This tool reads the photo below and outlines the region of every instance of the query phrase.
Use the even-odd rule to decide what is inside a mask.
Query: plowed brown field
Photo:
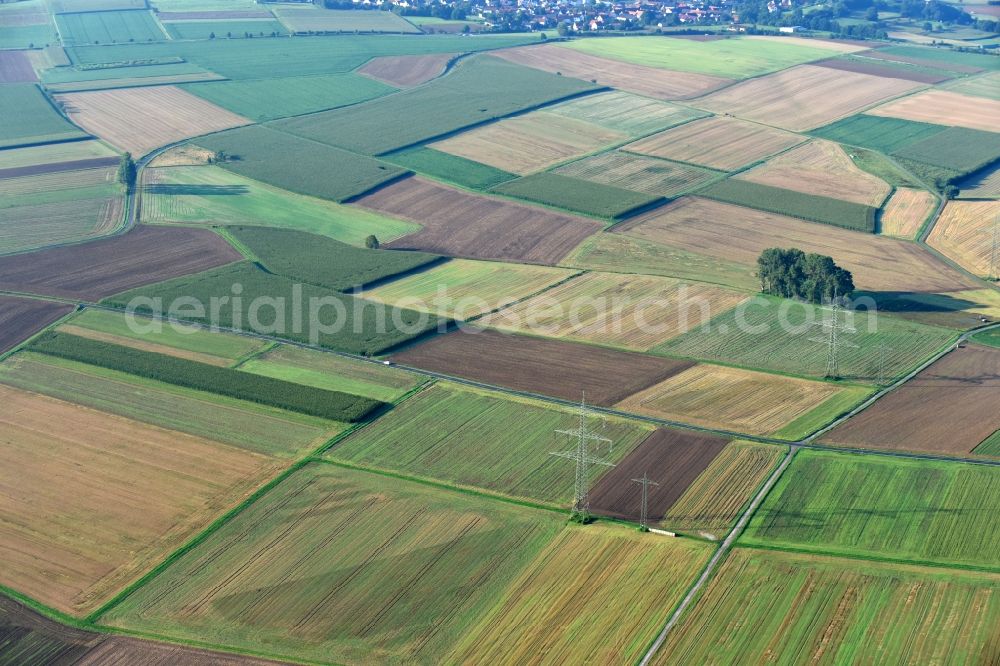
[[[72,311],[74,306],[64,304],[41,301],[32,299],[7,296],[0,296],[0,355],[28,338],[38,331]]]
[[[376,57],[357,70],[358,73],[394,86],[402,88],[410,87],[424,83],[442,74],[450,60],[455,57],[455,54],[440,54]]]

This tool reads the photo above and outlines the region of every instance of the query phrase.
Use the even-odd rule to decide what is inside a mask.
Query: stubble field
[[[884,235],[901,238],[911,239],[915,237],[923,224],[927,220],[937,204],[937,198],[928,191],[908,188],[897,188],[885,205],[880,218],[880,232]]]
[[[991,266],[994,231],[1000,223],[1000,201],[949,201],[935,223],[932,231],[927,240],[928,244],[958,263],[967,270],[975,274],[986,277],[1000,269],[1000,266]]]
[[[908,120],[990,131],[997,131],[997,119],[1000,114],[1000,100],[991,100],[980,97],[972,97],[946,90],[932,90],[899,99],[868,111],[870,115],[902,118]]]

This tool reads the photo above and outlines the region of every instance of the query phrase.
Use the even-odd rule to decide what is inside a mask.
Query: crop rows
[[[602,218],[618,218],[659,201],[661,197],[577,178],[546,172],[528,176],[496,186],[492,191],[503,194]]]

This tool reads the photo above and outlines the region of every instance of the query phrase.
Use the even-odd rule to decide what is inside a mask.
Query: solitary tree
[[[126,152],[121,158],[117,174],[117,178],[120,183],[126,186],[127,191],[131,192],[135,185],[137,172],[135,163],[130,153]]]
[[[375,235],[368,235],[365,240],[365,244],[366,248],[371,249],[379,249],[380,243]]]

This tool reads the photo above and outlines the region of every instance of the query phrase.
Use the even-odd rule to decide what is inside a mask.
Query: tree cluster
[[[855,289],[852,276],[850,272],[836,265],[831,257],[813,253],[806,253],[798,249],[769,248],[763,251],[758,259],[758,274],[762,292],[786,298],[796,298],[815,303],[821,303],[849,297]]]
[[[136,183],[137,169],[131,153],[127,152],[122,155],[119,165],[117,176],[118,183],[124,184],[128,192],[132,192]]]

